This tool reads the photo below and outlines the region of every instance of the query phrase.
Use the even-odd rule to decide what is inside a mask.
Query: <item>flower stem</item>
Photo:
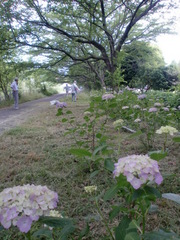
[[[115,240],[115,239],[106,221],[99,207],[97,200],[95,200],[96,205],[98,212],[102,219],[104,224],[105,224],[106,227],[108,232],[109,232],[109,236],[110,234],[111,239]]]

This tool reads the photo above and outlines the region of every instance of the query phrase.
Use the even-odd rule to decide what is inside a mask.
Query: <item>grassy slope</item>
[[[47,106],[47,110],[40,113],[34,118],[30,119],[20,127],[11,130],[0,137],[0,164],[1,168],[0,183],[0,191],[5,188],[24,184],[47,185],[50,189],[58,192],[59,198],[59,203],[58,208],[65,216],[72,217],[78,220],[79,227],[85,226],[85,220],[90,219],[91,232],[86,239],[102,239],[106,233],[102,222],[95,209],[93,201],[84,193],[84,186],[91,185],[97,185],[98,189],[97,194],[103,194],[110,184],[114,181],[110,173],[103,170],[95,177],[90,180],[87,165],[81,160],[69,153],[69,149],[74,145],[74,138],[69,135],[64,136],[65,131],[70,127],[66,123],[61,122],[62,117],[57,117],[55,106],[51,107]],[[169,228],[177,233],[180,231],[179,227],[178,212],[179,210],[177,205],[167,200],[162,200],[158,202],[159,212],[149,215],[148,229],[161,228]],[[170,146],[168,157],[160,163],[162,173],[166,175],[164,182],[160,188],[161,192],[169,192],[178,193],[180,188],[179,175],[179,156],[178,145],[175,144]],[[109,142],[114,144],[114,155],[115,161],[120,156],[124,156],[132,154],[136,154],[145,153],[141,144],[135,139],[128,139],[129,133],[121,132],[120,139],[115,137],[116,133],[110,126],[110,135]],[[80,98],[77,103],[71,103],[69,98],[68,105],[68,110],[73,111],[73,114],[77,117],[78,121],[82,120],[84,110],[88,107],[88,102]],[[0,239],[22,239],[17,233],[12,236],[10,231],[0,232]],[[110,209],[110,203],[105,203],[100,200],[100,205],[106,217]],[[117,153],[119,140],[121,140],[121,144],[120,153]],[[114,202],[119,202],[119,199],[115,199]]]

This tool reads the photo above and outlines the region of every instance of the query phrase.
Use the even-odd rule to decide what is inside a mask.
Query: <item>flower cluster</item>
[[[88,111],[85,111],[84,114],[84,116],[88,116],[92,115],[92,113]]]
[[[161,183],[163,179],[159,171],[158,165],[157,161],[153,160],[147,155],[131,155],[126,157],[118,159],[118,163],[115,163],[115,169],[113,173],[114,177],[117,177],[122,174],[126,177],[127,181],[132,185],[134,189],[137,189],[141,187],[141,186],[149,181],[155,181],[158,185],[161,184]]]
[[[151,108],[150,108],[148,112],[157,112],[159,110],[157,108],[153,107]]]
[[[148,96],[146,94],[142,94],[138,96],[139,97],[137,98],[141,100],[146,98]]]
[[[161,107],[161,103],[158,102],[153,104],[155,105],[153,106],[157,107]]]
[[[102,96],[102,100],[106,100],[113,99],[115,96],[112,94],[105,94]]]
[[[38,220],[40,216],[49,215],[49,211],[57,207],[58,197],[57,193],[50,190],[45,186],[37,186],[27,184],[29,185],[17,186],[10,188],[4,189],[0,194],[0,221],[3,227],[7,229],[11,227],[11,224],[18,227],[20,231],[26,233],[30,230],[32,222]]]
[[[124,120],[122,119],[120,119],[115,121],[114,120],[113,124],[115,127],[122,126],[122,125],[124,122]]]
[[[161,126],[161,128],[156,131],[156,133],[161,134],[165,133],[166,134],[170,134],[171,136],[175,135],[173,134],[178,132],[179,131],[175,128],[170,126]]]
[[[140,109],[140,106],[138,105],[134,105],[133,108],[136,109]]]
[[[90,193],[90,194],[95,191],[97,190],[97,186],[93,185],[92,186],[88,186],[84,187],[85,192]]]
[[[66,108],[67,107],[67,103],[66,102],[62,102],[56,101],[55,105],[56,105],[57,108]]]

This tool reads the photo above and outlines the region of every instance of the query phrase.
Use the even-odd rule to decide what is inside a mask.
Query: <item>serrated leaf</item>
[[[175,136],[177,137],[173,137],[173,141],[176,142],[180,142],[180,136]]]
[[[67,122],[69,120],[65,118],[64,119],[63,117],[62,122]]]
[[[119,189],[118,185],[116,185],[112,187],[105,193],[104,198],[105,202],[106,201],[110,199],[115,196],[115,195],[118,191]]]
[[[93,153],[94,156],[98,154],[96,153],[98,153],[107,147],[107,145],[105,144],[100,146],[99,146],[96,148],[95,149]]]
[[[66,114],[72,114],[72,111],[68,110],[67,112],[66,110]]]
[[[112,210],[109,214],[109,216],[110,220],[111,220],[117,216],[118,216],[118,215],[120,212],[122,207],[120,206],[114,206],[113,205]]]
[[[155,231],[144,234],[144,240],[179,240],[179,236],[178,235],[174,233],[168,232],[161,230],[157,231]]]
[[[57,111],[57,112],[56,116],[60,116],[63,115],[63,111],[60,107]]]
[[[70,153],[74,155],[76,155],[81,157],[85,157],[86,156],[91,157],[92,155],[88,150],[84,149],[70,149]]]
[[[142,133],[142,131],[140,130],[136,132],[131,134],[129,137],[130,139],[141,135]]]
[[[167,152],[159,151],[152,151],[154,152],[149,152],[149,155],[151,159],[158,161],[166,157],[167,156]]]
[[[43,237],[52,238],[52,231],[48,228],[45,228],[41,229],[37,230],[39,231],[34,232],[32,236],[35,237]]]
[[[109,170],[111,172],[115,171],[114,170],[114,164],[111,159],[105,159],[104,161],[104,165],[105,169]]]
[[[141,239],[137,232],[132,232],[128,233],[125,237],[125,240],[141,240]]]
[[[96,176],[99,172],[99,170],[97,170],[95,171],[90,174],[90,178],[92,178]]]
[[[126,215],[124,218],[123,216],[123,218],[118,226],[118,227],[115,228],[115,240],[125,240],[126,232],[128,228],[131,221]]]

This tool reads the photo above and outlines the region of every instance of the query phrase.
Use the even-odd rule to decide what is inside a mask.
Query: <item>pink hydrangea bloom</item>
[[[44,215],[48,215],[50,210],[57,207],[58,197],[57,193],[50,190],[45,186],[37,186],[27,184],[29,185],[17,186],[11,188],[7,188],[3,190],[0,194],[0,222],[4,228],[8,229],[13,225],[18,227],[20,231],[26,233],[30,230],[32,222],[38,220],[40,216]]]
[[[112,94],[105,94],[102,96],[102,100],[106,100],[113,99],[115,96]]]
[[[148,112],[157,112],[159,110],[157,108],[153,107],[151,108],[150,108]]]
[[[132,185],[134,189],[138,189],[139,188],[144,184],[150,181],[151,182],[153,181],[159,185],[163,180],[162,175],[160,174],[158,165],[157,161],[153,160],[147,155],[132,155],[118,159],[118,163],[115,163],[115,169],[113,173],[114,177],[117,177],[122,174],[126,177],[127,181]]]

